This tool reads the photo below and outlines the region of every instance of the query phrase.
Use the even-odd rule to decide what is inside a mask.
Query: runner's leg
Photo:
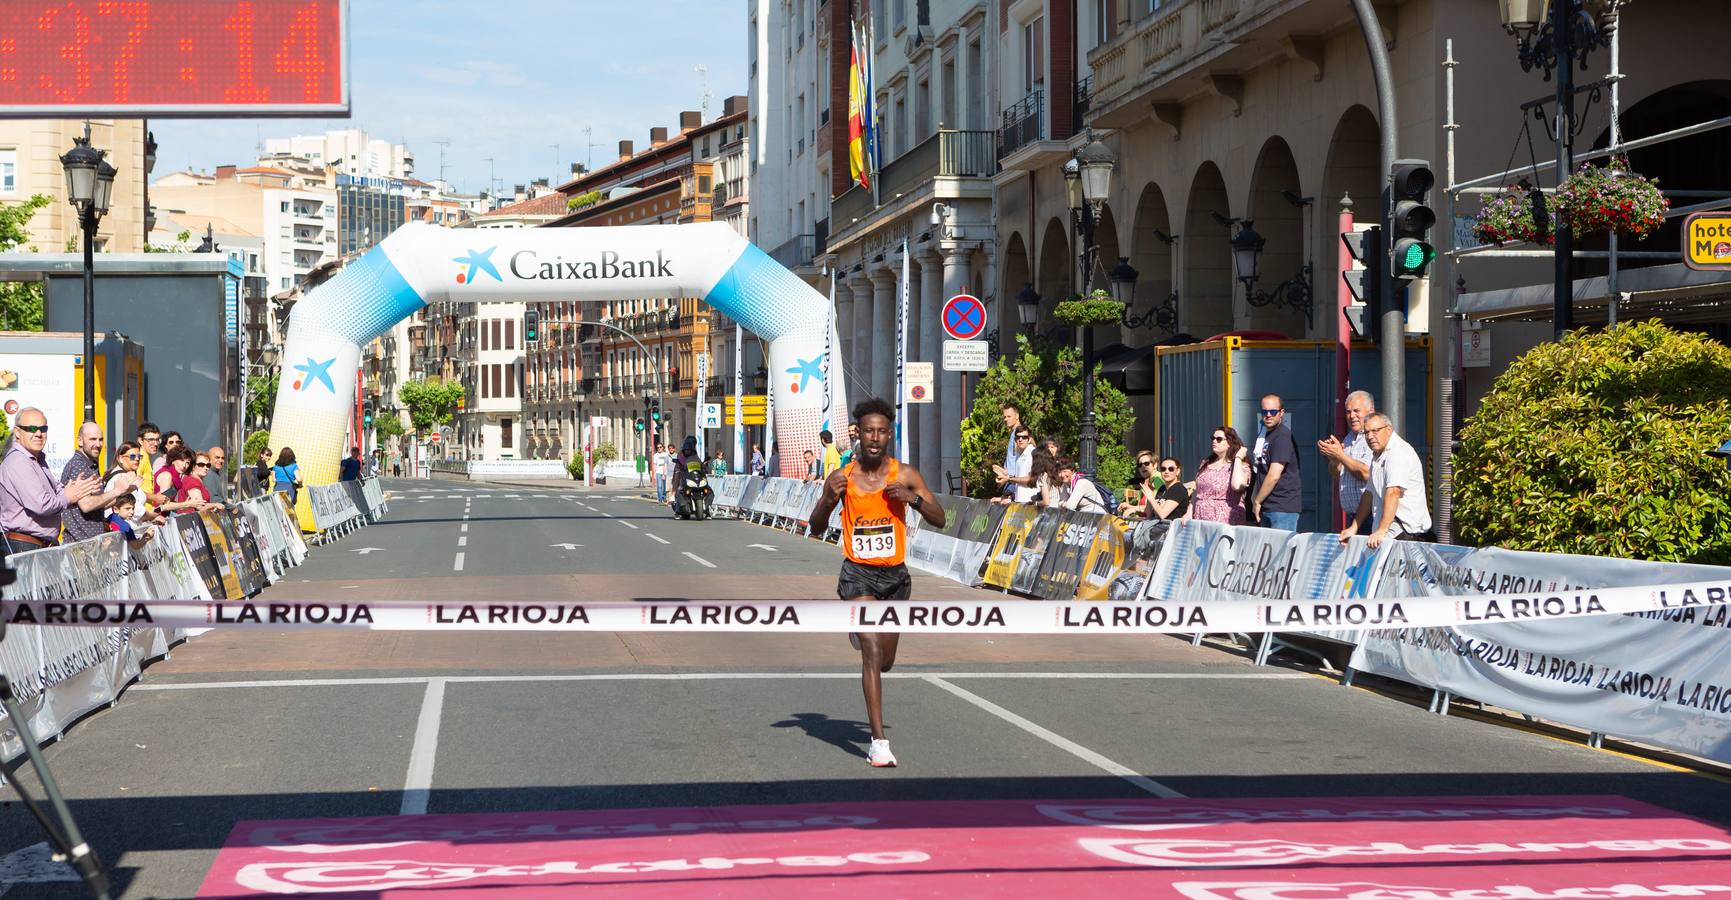
[[[879,633],[881,658],[880,672],[885,673],[890,672],[895,662],[897,650],[899,643],[899,633]]]
[[[874,740],[885,740],[882,707],[882,680],[884,647],[887,637],[892,661],[895,635],[862,631],[860,635],[862,664],[862,690],[866,704],[871,736]],[[872,598],[860,597],[850,602],[867,602]]]

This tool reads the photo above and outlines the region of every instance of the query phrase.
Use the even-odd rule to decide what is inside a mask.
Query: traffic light
[[[661,421],[661,412],[658,399],[646,397],[645,402],[646,410],[651,421],[658,423]]]
[[[371,428],[374,421],[374,412],[373,403],[370,399],[363,402],[363,426],[367,428]]]
[[[539,310],[531,306],[525,311],[523,327],[524,338],[526,344],[537,344],[539,337]]]
[[[638,418],[634,420],[635,427],[635,431],[640,433],[645,430],[645,424],[643,418]]]
[[[1427,161],[1407,159],[1395,161],[1391,171],[1391,261],[1393,278],[1405,280],[1423,278],[1429,265],[1437,254],[1429,239],[1429,232],[1436,221],[1436,214],[1427,204],[1427,196],[1436,179]]]
[[[1359,336],[1374,339],[1377,333],[1383,305],[1381,293],[1381,278],[1386,259],[1383,233],[1378,225],[1367,229],[1343,233],[1341,238],[1351,256],[1363,267],[1342,271],[1342,277],[1357,302],[1348,306],[1346,313],[1353,329]]]

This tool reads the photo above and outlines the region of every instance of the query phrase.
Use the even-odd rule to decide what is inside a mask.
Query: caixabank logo
[[[502,283],[502,277],[491,258],[498,248],[496,245],[484,250],[467,249],[467,255],[453,258],[453,262],[459,263],[460,268],[455,277],[457,284],[473,284],[478,274],[484,273]]]

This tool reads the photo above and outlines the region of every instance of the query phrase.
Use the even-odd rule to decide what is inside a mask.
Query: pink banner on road
[[[410,816],[241,823],[237,826],[199,891],[201,897],[323,896],[477,898],[620,895],[635,898],[829,896],[937,897],[1124,896],[1227,900],[1542,900],[1553,899],[1731,896],[1731,831],[1646,804],[1608,795],[1531,797],[912,802]]]

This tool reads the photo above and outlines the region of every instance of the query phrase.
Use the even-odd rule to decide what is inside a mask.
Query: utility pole
[[[1385,234],[1391,234],[1391,190],[1389,184],[1395,161],[1398,157],[1396,99],[1390,64],[1379,21],[1371,0],[1351,0],[1369,53],[1378,104],[1379,148],[1379,173],[1384,182],[1377,221]],[[1404,290],[1396,297],[1392,262],[1385,259],[1381,274],[1380,294],[1384,301],[1379,332],[1382,370],[1381,403],[1397,432],[1404,427],[1402,412],[1405,398],[1404,341],[1406,307]]]
[[[452,142],[448,139],[437,139],[433,141],[439,148],[438,179],[441,183],[445,183],[446,161],[446,149]]]
[[[555,143],[550,146],[554,152],[555,162],[551,184],[555,187],[560,183],[560,144]]]
[[[587,142],[586,157],[586,169],[593,171],[593,148],[600,145],[592,141],[592,127],[585,125],[582,130],[585,136]]]
[[[1555,172],[1556,185],[1560,188],[1571,173],[1573,156],[1574,50],[1573,42],[1574,16],[1579,15],[1578,3],[1553,1],[1550,5],[1551,32],[1555,47],[1557,81],[1556,86],[1557,113],[1554,119],[1555,137],[1558,150]],[[1572,289],[1572,230],[1567,217],[1553,213],[1554,245],[1554,275],[1553,318],[1555,339],[1561,340],[1573,326]]]

